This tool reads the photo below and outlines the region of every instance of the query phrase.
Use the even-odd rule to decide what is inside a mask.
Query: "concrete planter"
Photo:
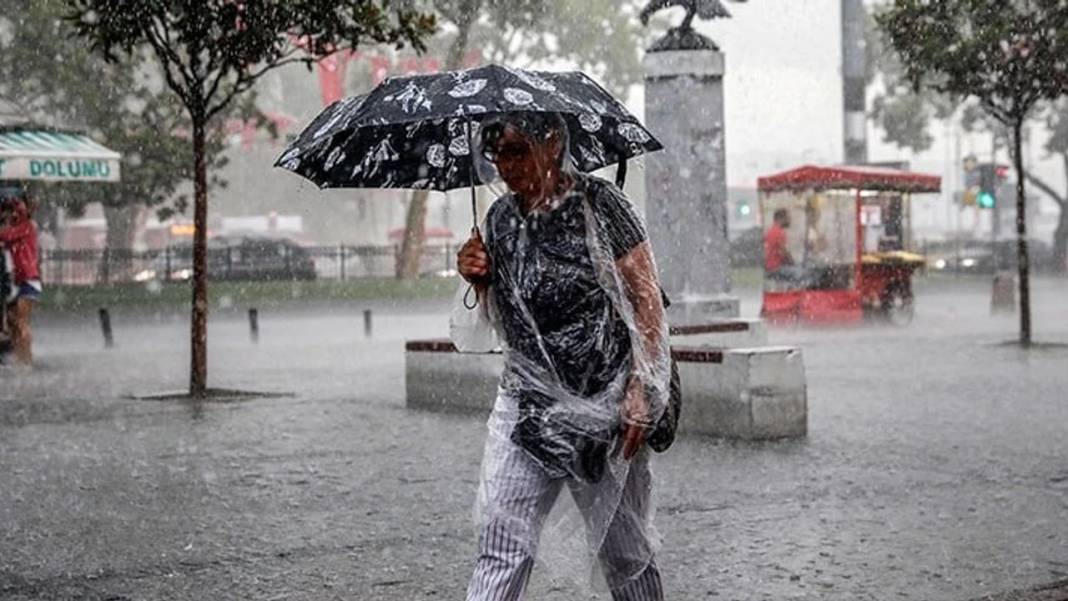
[[[708,346],[674,345],[671,351],[679,366],[683,397],[680,433],[749,440],[803,437],[807,431],[807,397],[802,356],[799,349],[788,347],[760,347],[721,349]],[[406,345],[407,407],[441,411],[489,411],[494,401],[503,360],[502,353],[459,353],[449,340],[409,341]]]
[[[807,395],[802,355],[799,349],[788,347],[768,347],[716,350],[694,347],[675,347],[672,353],[678,363],[683,394],[683,409],[679,433],[708,435],[725,438],[751,440],[803,437],[807,434]]]

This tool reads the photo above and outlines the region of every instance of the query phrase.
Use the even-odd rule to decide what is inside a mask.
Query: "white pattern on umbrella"
[[[343,161],[346,155],[342,150],[342,147],[338,146],[333,148],[328,155],[324,165],[324,170],[329,171],[333,169],[335,165],[341,161]]]
[[[455,156],[465,156],[469,154],[469,148],[465,134],[452,139],[449,146],[449,153]]]
[[[598,100],[591,100],[590,103],[595,112],[602,114],[607,113],[607,108],[606,104]]]
[[[598,112],[593,109],[590,104],[588,104],[569,95],[561,93],[557,95],[557,98],[568,104],[578,108],[582,112],[590,113],[591,112]]]
[[[432,103],[428,97],[425,89],[420,87],[414,82],[409,82],[403,91],[395,96],[388,96],[383,100],[401,103],[402,110],[406,113],[413,113],[421,108],[427,111],[431,111]]]
[[[290,161],[299,157],[301,150],[299,147],[294,146],[289,149],[278,161],[282,163],[286,163]]]
[[[340,110],[345,114],[345,118],[343,127],[349,128],[357,116],[359,111],[362,107],[366,99],[366,95],[361,95],[347,98],[341,101]]]
[[[618,133],[629,142],[642,143],[649,141],[650,137],[648,133],[645,132],[643,128],[631,123],[621,123],[617,129]]]
[[[486,79],[474,79],[456,85],[453,89],[448,92],[448,95],[454,98],[464,98],[476,95],[485,88],[487,81]]]
[[[479,106],[477,105],[469,105],[461,104],[452,112],[453,116],[458,117],[462,117],[474,114],[477,112],[469,110],[473,106]]]
[[[581,113],[578,119],[581,126],[584,130],[591,133],[600,130],[603,124],[601,119],[598,115],[591,113]]]
[[[503,94],[506,100],[515,105],[521,106],[525,106],[533,103],[534,99],[532,95],[527,91],[516,88],[505,88]]]
[[[367,96],[352,96],[339,101],[333,105],[333,113],[328,121],[313,134],[313,139],[317,139],[321,137],[336,126],[341,119],[345,117],[345,127],[348,127],[357,112],[362,106]]]
[[[415,121],[405,127],[405,136],[408,138],[412,138],[425,126],[426,122],[424,121]]]
[[[338,110],[333,114],[329,120],[314,133],[313,139],[318,139],[333,129],[334,127],[344,115],[344,111]]]
[[[604,146],[598,138],[594,137],[588,137],[589,146],[579,144],[580,155],[586,162],[588,166],[593,165],[603,165],[607,163]]]
[[[513,69],[509,69],[517,78],[534,88],[542,91],[551,92],[555,92],[557,89],[555,85],[538,76],[528,72]]]
[[[391,137],[386,137],[368,152],[363,161],[363,167],[367,172],[367,177],[371,177],[375,175],[385,162],[393,162],[399,160],[399,155],[393,147],[391,141]]]
[[[426,158],[428,163],[435,168],[440,168],[444,166],[446,157],[444,144],[433,144],[427,149]]]

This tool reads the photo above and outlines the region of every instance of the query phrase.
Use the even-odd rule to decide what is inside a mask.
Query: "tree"
[[[193,294],[192,300],[190,397],[203,399],[207,394],[207,293],[206,250],[208,170],[207,160],[207,132],[210,125],[268,71],[298,61],[311,66],[315,61],[342,48],[353,48],[366,41],[423,48],[422,39],[434,31],[435,20],[430,16],[410,10],[391,8],[388,0],[219,0],[69,0],[70,17],[79,35],[88,40],[93,48],[111,62],[144,51],[156,61],[168,89],[179,99],[190,121],[194,184]]]
[[[930,148],[934,140],[928,129],[932,120],[945,121],[955,117],[962,99],[937,92],[929,88],[914,88],[906,78],[903,67],[897,55],[888,51],[884,37],[873,17],[869,17],[865,32],[865,45],[867,53],[867,77],[869,86],[879,76],[883,91],[872,100],[871,118],[883,131],[883,140],[919,153]]]
[[[1040,101],[1057,99],[1068,92],[1068,31],[1068,5],[1058,0],[943,0],[936,2],[921,0],[895,0],[875,17],[890,45],[899,57],[906,78],[916,90],[926,86],[937,92],[959,97],[974,97],[987,115],[1011,130],[1011,152],[1017,175],[1017,208],[1016,219],[1020,304],[1020,344],[1025,347],[1031,344],[1031,322],[1028,254],[1026,234],[1025,177],[1022,163],[1021,140],[1023,125]]]
[[[1051,108],[1047,121],[1051,133],[1044,147],[1049,156],[1055,155],[1060,158],[1065,179],[1065,193],[1061,194],[1056,191],[1053,186],[1030,172],[1027,173],[1027,180],[1057,204],[1059,208],[1059,219],[1053,235],[1052,256],[1055,270],[1062,272],[1068,269],[1068,100],[1062,100]]]
[[[443,25],[442,34],[430,42],[432,48],[445,56],[445,70],[462,69],[464,57],[470,49],[477,48],[487,61],[526,67],[548,60],[573,62],[582,70],[592,73],[617,95],[625,95],[631,85],[639,81],[641,76],[640,59],[645,31],[637,21],[637,1],[601,0],[561,0],[550,2],[539,0],[425,0],[424,5],[438,14]],[[405,232],[397,267],[398,278],[410,278],[417,276],[423,248],[423,236],[429,191],[418,190],[412,193],[406,218]]]
[[[931,147],[933,138],[929,130],[932,121],[957,121],[966,132],[986,131],[994,137],[995,146],[1008,145],[1010,134],[1005,127],[986,115],[975,102],[938,93],[930,89],[914,89],[904,81],[900,62],[894,54],[883,52],[882,40],[873,22],[867,33],[867,44],[870,51],[869,60],[873,74],[878,73],[882,77],[883,91],[873,102],[872,119],[883,131],[885,141],[916,152],[923,152]],[[1052,243],[1053,270],[1063,273],[1068,269],[1068,193],[1063,195],[1025,166],[1025,177],[1059,207],[1058,225],[1054,230]],[[1036,115],[1049,129],[1050,133],[1044,148],[1049,156],[1059,156],[1065,167],[1066,191],[1068,188],[1068,104],[1060,102],[1044,111],[1036,111]]]

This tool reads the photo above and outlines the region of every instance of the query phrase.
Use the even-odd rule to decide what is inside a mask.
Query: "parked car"
[[[212,238],[208,243],[207,267],[209,278],[216,280],[267,281],[312,280],[316,278],[315,262],[307,251],[292,240],[281,238],[242,237],[229,239],[223,238]],[[192,244],[171,245],[156,257],[151,267],[136,274],[135,280],[146,281],[154,279],[187,280],[192,277]]]
[[[993,255],[988,249],[976,248],[963,248],[959,251],[943,252],[927,256],[927,267],[936,272],[959,273],[993,273]]]
[[[221,254],[209,262],[209,272],[215,279],[226,280],[284,281],[289,280],[313,280],[317,277],[313,258],[305,249],[289,239],[259,238],[245,237],[221,250]]]
[[[996,244],[990,241],[970,240],[959,243],[941,243],[937,245],[930,245],[927,251],[927,267],[935,272],[991,274],[996,270],[1015,270],[1017,265],[1017,244],[1015,238],[999,240]],[[1032,239],[1028,241],[1029,263],[1034,270],[1046,269],[1052,265],[1052,252],[1049,244],[1042,240]]]

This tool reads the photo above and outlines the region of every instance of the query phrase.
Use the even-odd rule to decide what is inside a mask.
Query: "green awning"
[[[120,154],[109,149],[80,134],[31,129],[0,129],[0,180],[77,181],[90,181],[113,182],[120,180]]]

